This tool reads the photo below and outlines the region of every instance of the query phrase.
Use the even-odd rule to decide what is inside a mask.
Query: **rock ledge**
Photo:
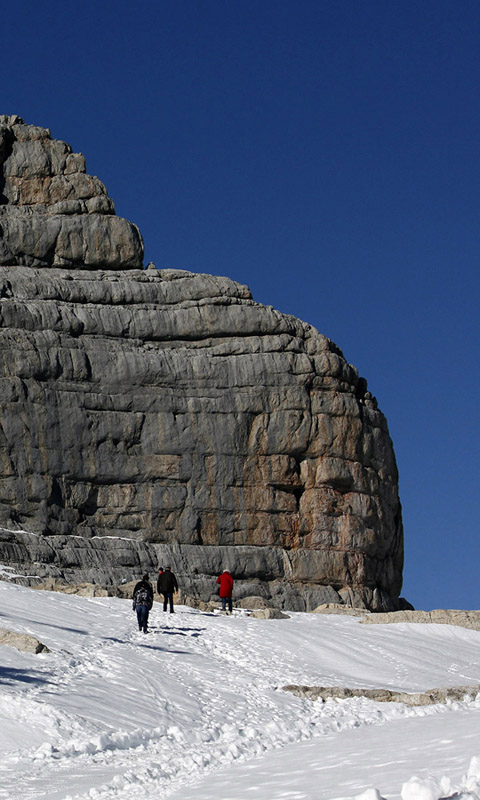
[[[467,697],[475,698],[480,691],[480,685],[430,689],[419,693],[398,692],[386,689],[354,689],[338,687],[330,687],[288,685],[281,687],[282,690],[290,692],[301,698],[305,698],[324,702],[330,699],[346,699],[356,697],[362,697],[379,702],[398,702],[410,706],[422,706],[463,700]]]

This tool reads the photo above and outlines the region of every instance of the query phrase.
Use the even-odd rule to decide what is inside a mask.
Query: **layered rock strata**
[[[11,265],[120,268],[141,267],[143,259],[143,243],[137,227],[126,220],[115,216],[114,205],[101,181],[87,174],[83,154],[73,153],[70,146],[62,141],[52,139],[48,129],[24,124],[20,117],[2,115],[0,119],[0,162],[2,169],[0,176],[0,265]]]
[[[141,269],[141,239],[134,225],[117,219],[102,183],[85,175],[83,158],[45,132],[10,117],[0,117],[3,204],[0,208],[0,524],[0,559],[35,582],[49,576],[77,582],[118,583],[168,560],[188,594],[208,600],[215,585],[213,577],[226,566],[235,573],[237,597],[260,596],[291,610],[310,610],[322,603],[345,603],[381,611],[397,607],[402,578],[403,538],[395,459],[386,421],[355,368],[348,364],[337,346],[307,323],[254,302],[248,289],[229,279],[174,270]]]

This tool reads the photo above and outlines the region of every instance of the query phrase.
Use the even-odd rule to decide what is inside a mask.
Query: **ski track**
[[[423,708],[408,708],[400,704],[382,704],[360,698],[322,703],[299,699],[276,688],[288,683],[339,684],[338,674],[327,665],[323,674],[314,673],[297,653],[282,648],[282,621],[253,621],[240,614],[228,617],[177,608],[175,615],[163,614],[158,603],[151,613],[151,629],[147,636],[136,631],[134,614],[126,614],[126,602],[119,601],[110,610],[109,623],[118,626],[106,636],[87,635],[82,628],[72,629],[72,635],[85,640],[73,654],[65,651],[35,657],[38,671],[46,680],[0,700],[0,708],[25,722],[42,719],[44,730],[40,745],[24,751],[20,746],[4,754],[0,766],[0,799],[7,800],[42,798],[53,800],[130,800],[139,790],[145,799],[165,797],[212,771],[291,744],[364,726],[390,724],[407,717],[447,714],[460,708],[480,708],[480,699]],[[381,661],[392,685],[402,685],[408,678],[402,647],[388,649],[376,641],[375,630],[366,631],[355,641],[355,627],[329,621],[328,633],[331,658],[341,651],[345,662],[345,643],[362,653],[360,661]],[[125,702],[125,725],[120,729],[109,724],[105,697],[120,691]],[[95,599],[89,601],[88,626],[93,622],[101,629],[106,601]],[[82,714],[82,692],[90,692],[95,691],[95,713]],[[91,788],[81,794],[69,793],[78,775],[88,776]],[[453,685],[463,681],[465,669],[453,662],[449,668]],[[21,629],[39,637],[46,622],[21,624]],[[269,649],[258,649],[259,625],[263,626]],[[479,677],[479,662],[471,662],[472,671]],[[150,726],[153,708],[159,724]],[[52,594],[52,605],[60,597]],[[161,685],[168,686],[168,698]]]

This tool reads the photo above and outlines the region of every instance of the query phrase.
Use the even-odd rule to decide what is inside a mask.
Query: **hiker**
[[[227,613],[232,613],[232,596],[234,580],[228,569],[225,569],[222,574],[218,577],[216,582],[220,585],[219,593],[222,603],[222,611],[225,611],[228,604],[228,609]]]
[[[154,593],[152,584],[149,581],[148,574],[144,574],[141,580],[135,586],[132,597],[133,601],[133,609],[137,614],[138,627],[139,631],[143,630],[144,633],[147,633],[149,612],[152,607]]]
[[[166,612],[168,604],[169,606],[170,613],[174,613],[173,600],[173,594],[178,591],[178,585],[177,580],[170,567],[168,565],[159,575],[157,581],[157,594],[163,594],[163,611]]]

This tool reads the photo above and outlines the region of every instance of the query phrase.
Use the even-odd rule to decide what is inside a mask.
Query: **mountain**
[[[100,179],[87,175],[84,158],[45,129],[26,124],[17,116],[0,116],[0,512],[0,557],[32,584],[49,578],[69,583],[91,582],[113,588],[129,571],[150,570],[169,562],[193,602],[212,600],[211,578],[227,566],[235,575],[238,593],[284,609],[310,610],[322,603],[342,603],[385,612],[402,606],[403,533],[395,457],[386,421],[366,383],[335,344],[305,322],[254,301],[248,288],[228,278],[143,266],[143,242],[137,226],[115,215],[113,203]]]

